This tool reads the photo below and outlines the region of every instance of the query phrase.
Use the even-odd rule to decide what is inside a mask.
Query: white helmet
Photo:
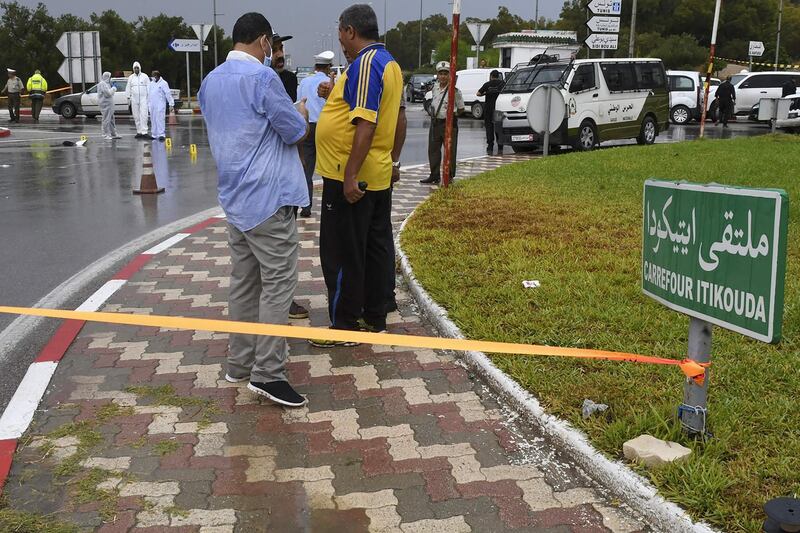
[[[449,72],[450,70],[450,66],[449,62],[445,61],[441,61],[436,64],[436,72],[446,71]]]

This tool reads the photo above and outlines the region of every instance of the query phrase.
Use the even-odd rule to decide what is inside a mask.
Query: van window
[[[747,79],[741,84],[740,88],[744,89],[751,88],[773,88],[780,87],[785,81],[785,77],[780,75],[756,74]]]
[[[669,76],[670,88],[671,91],[694,91],[695,88],[693,80],[687,76],[677,76]]]
[[[503,89],[502,93],[522,93],[531,92],[537,87],[545,83],[556,83],[560,82],[568,65],[564,64],[552,64],[540,65],[534,68],[523,68],[511,73]]]
[[[601,68],[609,90],[613,92],[637,90],[637,87],[635,75],[632,63],[600,63]]]
[[[636,75],[637,89],[653,89],[665,87],[665,82],[663,68],[661,64],[657,63],[635,63],[634,68]]]
[[[595,88],[596,86],[594,64],[583,64],[577,68],[570,85],[570,92],[574,93]]]

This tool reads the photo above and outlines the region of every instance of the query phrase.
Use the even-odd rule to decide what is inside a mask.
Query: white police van
[[[569,61],[561,61],[554,57],[537,56],[531,63],[517,66],[508,78],[496,104],[494,119],[496,132],[500,135],[498,144],[511,146],[515,152],[529,151],[541,145],[540,136],[531,130],[527,117],[527,104],[534,89],[543,84],[551,84],[560,91],[566,104],[564,119],[560,128],[549,137],[551,145],[570,145],[579,150],[591,150],[602,141],[635,138],[641,144],[652,144],[659,133],[669,128],[669,93],[666,74],[661,60],[656,58],[577,59]]]

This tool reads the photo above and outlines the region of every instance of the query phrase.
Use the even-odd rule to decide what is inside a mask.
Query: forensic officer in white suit
[[[126,88],[126,96],[128,97],[131,107],[131,111],[134,118],[137,133],[135,137],[149,139],[148,130],[148,96],[150,81],[149,76],[141,71],[141,67],[138,61],[133,62],[133,74],[129,76]]]
[[[174,101],[168,84],[160,75],[159,71],[155,70],[152,72],[153,80],[149,87],[149,93],[148,100],[150,108],[150,117],[152,138],[161,141],[165,141],[165,115],[168,105],[170,114],[174,109]]]

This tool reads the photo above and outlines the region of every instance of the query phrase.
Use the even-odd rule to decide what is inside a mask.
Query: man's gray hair
[[[377,41],[379,38],[379,30],[377,17],[372,7],[366,4],[354,4],[343,11],[339,20],[341,28],[352,27],[359,36],[365,39]]]

